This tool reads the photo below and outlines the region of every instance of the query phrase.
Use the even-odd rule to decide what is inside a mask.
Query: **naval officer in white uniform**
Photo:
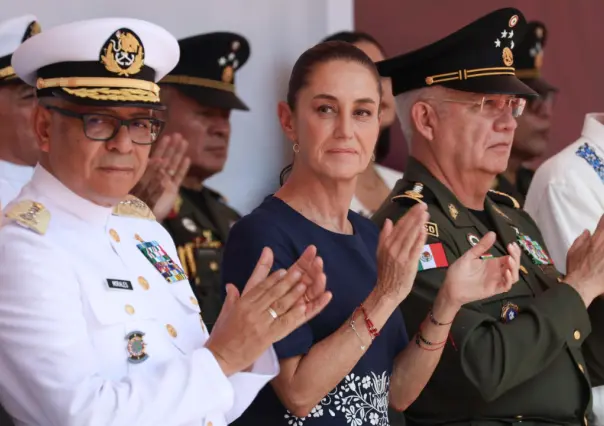
[[[0,206],[4,206],[19,194],[20,190],[30,179],[33,173],[33,166],[38,162],[39,152],[31,126],[29,122],[34,103],[34,93],[32,88],[17,77],[11,64],[12,54],[22,42],[40,32],[40,26],[35,15],[25,15],[0,22]]]
[[[13,55],[12,64],[19,78],[36,87],[38,102],[34,111],[33,126],[42,154],[31,181],[24,188],[19,197],[7,206],[0,233],[0,401],[19,426],[143,426],[225,425],[240,415],[261,388],[279,372],[272,344],[318,313],[329,301],[321,260],[311,246],[289,272],[277,271],[267,278],[272,262],[271,250],[265,250],[242,295],[231,285],[223,310],[210,337],[201,318],[198,304],[180,264],[173,242],[144,203],[128,194],[144,171],[151,145],[164,127],[156,112],[161,107],[157,82],[175,66],[179,57],[178,43],[167,31],[143,20],[108,18],[57,26],[26,41]]]

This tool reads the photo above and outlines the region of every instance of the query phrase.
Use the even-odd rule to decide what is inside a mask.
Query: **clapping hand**
[[[315,265],[316,248],[310,246],[288,271],[280,270],[269,274],[273,264],[273,251],[269,248],[265,248],[241,295],[235,285],[227,284],[227,294],[225,302],[206,346],[214,355],[227,376],[228,375],[244,370],[254,363],[258,357],[274,343],[282,339],[323,310],[332,298],[331,293],[326,291],[323,278],[323,290],[319,292],[320,284],[316,286],[311,277],[306,279],[314,289],[313,300],[305,301],[304,296],[308,288],[303,279],[304,274],[297,263]],[[324,277],[321,261],[320,271],[312,272]]]
[[[171,134],[162,137],[153,151],[144,174],[131,193],[144,201],[152,210],[156,218],[160,222],[167,217],[175,203],[178,196],[180,187],[187,174],[190,164],[190,159],[185,156],[189,143],[178,134]]]
[[[520,247],[515,243],[509,243],[508,248],[509,255],[505,256],[480,259],[495,243],[496,233],[489,232],[473,247],[451,265],[448,270],[441,291],[447,300],[458,308],[470,302],[486,299],[493,296],[510,290],[512,285],[518,281],[521,251]]]

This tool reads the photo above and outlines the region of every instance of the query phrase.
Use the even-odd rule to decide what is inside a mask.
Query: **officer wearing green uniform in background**
[[[220,271],[222,247],[226,241],[230,228],[241,217],[219,193],[207,187],[204,181],[223,170],[227,159],[231,130],[230,116],[232,110],[249,110],[247,106],[235,93],[235,74],[247,61],[250,55],[250,45],[243,36],[228,32],[215,32],[190,37],[179,40],[181,54],[177,66],[160,81],[162,102],[168,107],[163,138],[154,149],[149,167],[134,194],[148,203],[176,243],[179,257],[196,295],[207,327],[211,330],[222,306]],[[163,159],[163,163],[155,161]]]
[[[453,321],[449,342],[430,342],[435,347],[446,344],[441,361],[430,381],[419,397],[405,412],[407,425],[487,425],[586,424],[590,411],[590,384],[580,346],[592,330],[586,307],[604,291],[604,226],[602,222],[593,235],[583,234],[569,251],[568,276],[562,277],[553,265],[538,228],[512,196],[488,190],[495,176],[506,169],[516,124],[514,118],[522,113],[526,98],[536,93],[514,75],[514,49],[527,24],[520,11],[508,8],[496,11],[474,22],[444,39],[413,52],[378,63],[381,75],[391,77],[401,125],[411,131],[411,157],[404,176],[373,219],[380,228],[387,217],[396,221],[418,202],[427,203],[431,217],[426,225],[429,237],[418,266],[419,270],[412,292],[401,305],[410,337],[416,333],[443,282],[448,267],[489,232],[496,232],[497,242],[482,258],[506,255],[514,243],[522,248],[520,279],[509,292],[464,306]],[[443,319],[433,318],[436,325]]]
[[[543,64],[544,50],[547,38],[547,31],[545,25],[540,22],[534,21],[528,23],[525,35],[522,41],[514,49],[514,64],[516,76],[540,95],[529,99],[522,115],[516,119],[518,125],[515,131],[512,148],[506,171],[497,176],[493,184],[493,189],[512,195],[523,206],[534,172],[526,164],[543,156],[549,144],[555,96],[558,89],[546,81],[541,74],[541,69]]]

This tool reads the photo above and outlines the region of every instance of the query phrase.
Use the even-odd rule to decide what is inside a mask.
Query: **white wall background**
[[[332,32],[353,29],[353,0],[95,0],[2,0],[0,20],[28,13],[36,14],[43,29],[71,21],[98,17],[119,16],[133,17],[152,21],[166,28],[178,38],[218,30],[239,32],[248,38],[251,44],[251,58],[237,74],[237,93],[250,106],[251,112],[233,112],[232,117],[233,128],[229,158],[225,171],[209,180],[208,186],[222,192],[236,209],[245,214],[255,207],[263,198],[278,187],[279,172],[291,159],[291,147],[282,135],[276,115],[276,104],[285,97],[287,83],[292,65],[302,52]]]

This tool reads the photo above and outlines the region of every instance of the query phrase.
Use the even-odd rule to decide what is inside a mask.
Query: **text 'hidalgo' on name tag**
[[[107,279],[107,283],[109,288],[121,290],[133,290],[133,287],[130,281],[126,280],[111,279]]]

